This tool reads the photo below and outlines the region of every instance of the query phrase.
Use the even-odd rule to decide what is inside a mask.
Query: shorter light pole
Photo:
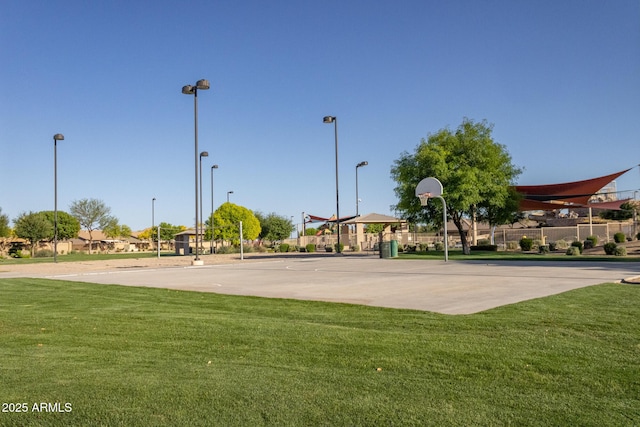
[[[153,235],[155,227],[154,214],[154,207],[156,199],[154,196],[152,199],[152,226],[150,235],[151,239],[151,248],[153,251]]]
[[[368,165],[368,161],[362,161],[356,165],[356,212],[356,216],[359,216],[359,206],[358,187],[358,168]]]
[[[228,204],[230,200],[229,196],[235,192],[233,191],[228,191],[227,194],[227,202]]]
[[[200,252],[204,252],[203,251],[204,221],[202,207],[203,203],[202,190],[202,158],[209,155],[207,151],[202,151],[199,156],[199,187],[200,195],[199,193],[200,204],[199,209],[200,207],[200,220],[202,223],[200,228],[202,235],[200,238]]]
[[[211,166],[211,215],[210,219],[211,223],[211,253],[214,253],[214,169],[218,169],[220,167],[216,164]]]
[[[65,140],[63,134],[56,134],[53,136],[54,144],[54,262],[57,263],[57,242],[58,232],[57,209],[57,141]]]

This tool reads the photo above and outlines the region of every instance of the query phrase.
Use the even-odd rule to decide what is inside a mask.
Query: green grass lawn
[[[157,252],[132,252],[110,253],[96,253],[92,254],[77,252],[72,254],[60,255],[56,258],[58,262],[68,262],[91,261],[100,260],[123,259],[157,258]],[[16,258],[8,257],[6,258],[0,258],[0,266],[4,265],[15,264],[53,263],[53,257],[31,258]],[[173,252],[166,252],[161,252],[161,257],[167,257],[178,256]]]
[[[341,304],[231,296],[171,290],[100,285],[38,279],[1,279],[0,284],[0,403],[27,403],[29,413],[0,413],[0,425],[171,425],[182,426],[239,425],[449,425],[632,426],[640,423],[640,286],[603,284],[471,315],[450,316],[424,312]],[[71,412],[47,413],[31,411],[39,402],[71,404]]]

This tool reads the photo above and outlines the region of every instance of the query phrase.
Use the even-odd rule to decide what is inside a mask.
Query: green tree
[[[428,136],[427,140],[422,139],[412,154],[405,152],[395,161],[390,174],[397,184],[394,190],[399,201],[394,207],[403,217],[411,222],[431,223],[442,226],[442,208],[439,202],[429,202],[426,208],[422,207],[414,192],[417,185],[425,177],[436,177],[443,185],[443,196],[446,201],[448,215],[457,227],[465,254],[470,254],[470,245],[463,227],[463,219],[472,217],[483,212],[493,215],[501,209],[506,209],[513,195],[510,189],[521,170],[513,165],[510,156],[504,146],[493,141],[492,134],[493,126],[484,121],[477,123],[465,118],[455,132],[445,128]],[[502,214],[493,218],[497,221]]]
[[[384,228],[384,224],[367,224],[365,228],[365,232],[368,233],[378,233],[382,232]]]
[[[80,230],[80,224],[78,220],[67,212],[61,211],[57,211],[58,233],[58,240],[68,240],[77,237]],[[47,237],[50,239],[54,239],[54,227],[55,225],[54,221],[55,211],[42,211],[41,213],[45,216],[50,223],[52,228],[51,236]]]
[[[519,204],[522,197],[515,189],[514,187],[510,187],[508,197],[506,198],[503,206],[493,205],[485,206],[481,204],[478,220],[483,220],[489,223],[491,227],[491,234],[490,236],[491,244],[494,244],[494,233],[497,226],[500,225],[507,224],[512,225],[524,219],[524,213],[519,210]]]
[[[240,244],[239,233],[239,224],[241,220],[243,224],[243,239],[248,240],[256,239],[260,234],[261,230],[260,223],[252,211],[244,207],[236,205],[227,201],[221,205],[214,213],[214,238],[217,240],[223,240],[230,241],[235,245]]]
[[[635,205],[631,202],[626,202],[621,204],[619,210],[605,210],[599,213],[599,217],[608,220],[623,221],[629,219],[633,217]]]
[[[305,236],[314,236],[317,234],[318,230],[317,228],[311,227],[306,227],[305,230]]]
[[[164,222],[159,223],[160,231],[160,236],[161,240],[166,241],[175,239],[175,235],[187,229],[184,225],[174,225]],[[153,241],[157,241],[157,227],[152,234]]]
[[[29,212],[28,214],[24,213],[20,214],[18,218],[14,220],[15,229],[14,227],[15,234],[19,237],[29,241],[31,248],[31,256],[34,256],[37,243],[42,240],[47,239],[51,236],[53,232],[51,224],[44,214],[40,212]]]
[[[2,214],[2,210],[0,207],[0,237],[9,237],[11,233],[11,231],[9,225],[9,218],[6,214]]]
[[[294,229],[295,228],[290,219],[276,214],[277,213],[270,213],[266,215],[256,211],[255,215],[260,224],[261,230],[258,237],[261,239],[271,241],[280,241],[289,237]]]
[[[116,218],[112,217],[110,222],[103,227],[102,230],[105,235],[106,236],[113,239],[120,237],[125,238],[129,238],[131,235],[131,230],[128,226],[123,224],[119,224]]]
[[[111,224],[114,219],[110,214],[111,210],[103,201],[95,199],[83,199],[72,202],[70,209],[70,213],[79,221],[80,225],[89,232],[89,252],[91,255],[92,247],[92,232],[98,229],[103,229]]]

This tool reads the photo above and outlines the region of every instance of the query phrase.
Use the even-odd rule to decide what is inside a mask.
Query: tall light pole
[[[64,136],[61,134],[56,134],[53,136],[54,144],[54,262],[58,263],[57,262],[57,240],[58,232],[57,209],[57,141],[61,141],[64,140]]]
[[[326,124],[334,123],[335,145],[335,172],[336,194],[336,214],[337,236],[337,245],[336,252],[341,254],[340,241],[340,236],[341,230],[340,230],[339,199],[338,159],[338,140],[337,121],[337,117],[333,116],[325,116],[323,119],[323,123],[328,123]]]
[[[200,248],[203,253],[203,245],[204,229],[202,229],[204,226],[203,207],[202,184],[202,157],[208,157],[208,151],[202,151],[199,156],[199,182],[200,190],[199,194],[200,204],[200,216],[201,226],[202,235],[200,239]]]
[[[358,168],[368,165],[368,161],[362,161],[356,165],[356,212],[356,216],[359,216],[359,206],[358,187]]]
[[[229,195],[234,193],[234,191],[228,191],[227,194],[227,203],[229,203]]]
[[[218,169],[219,165],[215,164],[211,166],[211,215],[210,219],[211,223],[211,253],[214,253],[213,249],[214,247],[214,216],[213,218],[214,212],[214,169]]]
[[[153,251],[153,237],[155,226],[154,214],[155,206],[154,207],[156,199],[154,196],[152,199],[152,226],[150,235],[151,237],[151,248]],[[159,244],[159,235],[158,237],[158,246]]]
[[[194,86],[188,85],[182,87],[182,93],[188,95],[194,95],[194,118],[195,152],[195,222],[196,252],[194,264],[201,264],[198,252],[198,230],[199,232],[198,223],[198,213],[199,203],[198,199],[199,195],[198,188],[198,179],[199,175],[198,166],[198,156],[199,152],[198,147],[198,109],[197,96],[198,90],[208,90],[210,87],[208,80],[202,79],[197,81]]]

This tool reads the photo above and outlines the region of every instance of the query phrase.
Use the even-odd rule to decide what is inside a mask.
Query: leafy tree
[[[166,241],[175,239],[175,235],[187,229],[184,225],[174,225],[164,222],[159,223],[160,229],[160,239]],[[153,237],[153,241],[157,241],[157,227],[152,235]]]
[[[626,202],[620,205],[620,210],[605,210],[599,213],[599,217],[605,219],[609,220],[622,221],[629,219],[633,217],[635,205],[631,202]]]
[[[365,228],[365,232],[368,233],[378,233],[382,232],[384,228],[384,224],[367,224]]]
[[[24,213],[20,214],[18,218],[14,220],[15,229],[14,230],[16,235],[21,238],[28,240],[31,247],[31,256],[35,256],[35,249],[38,242],[51,236],[53,232],[51,223],[42,212],[29,212],[29,214]]]
[[[131,236],[131,229],[126,225],[119,225],[117,218],[112,217],[112,219],[109,223],[104,226],[102,230],[105,235],[106,236],[113,239],[120,237],[127,238]]]
[[[214,213],[214,238],[217,240],[225,240],[230,241],[234,244],[239,244],[239,222],[242,221],[243,225],[243,239],[250,240],[256,239],[260,235],[261,229],[260,223],[252,211],[244,207],[228,202],[221,205]]]
[[[491,134],[493,126],[484,121],[477,123],[465,118],[460,126],[454,132],[449,129],[443,129],[434,134],[429,135],[427,140],[422,139],[413,154],[405,152],[395,161],[390,174],[397,184],[394,190],[399,200],[393,208],[411,222],[424,222],[442,226],[442,204],[437,202],[422,207],[414,192],[417,185],[425,177],[436,177],[443,185],[443,195],[447,205],[447,213],[457,227],[465,254],[470,254],[470,245],[466,234],[463,229],[463,218],[472,218],[475,214],[486,215],[496,221],[503,219],[506,215],[501,210],[511,208],[509,204],[513,194],[510,189],[521,170],[512,165],[510,156],[503,145],[494,142]]]
[[[65,240],[77,237],[80,230],[80,224],[78,220],[67,212],[61,211],[57,211],[57,218],[58,240]],[[51,236],[47,237],[50,239],[54,239],[55,217],[55,211],[42,211],[41,213],[45,216],[50,223],[52,231]]]
[[[2,210],[0,207],[0,237],[9,237],[11,233],[11,231],[9,225],[9,218],[6,214],[2,214]]]
[[[514,187],[509,187],[509,194],[503,206],[491,205],[493,206],[481,206],[478,218],[479,220],[483,220],[489,223],[491,227],[491,234],[490,236],[491,244],[494,244],[494,236],[495,229],[498,225],[507,224],[512,225],[524,219],[525,217],[523,212],[519,211],[519,205],[522,195],[517,192]]]
[[[256,212],[255,215],[260,224],[261,230],[258,237],[261,239],[271,241],[279,241],[288,238],[293,230],[295,228],[290,219],[283,216],[280,216],[275,213],[271,213],[266,216],[260,212]],[[244,222],[243,227],[244,229]]]
[[[305,236],[314,236],[317,234],[318,230],[317,228],[311,227],[306,227],[305,230]]]
[[[89,238],[90,242],[89,247],[89,253],[91,254],[93,238],[92,237],[92,232],[97,229],[103,229],[113,223],[114,217],[110,216],[111,210],[103,201],[95,199],[82,199],[72,202],[70,209],[70,213],[79,221],[80,225],[89,232]]]
[[[123,224],[122,226],[121,224],[121,231],[120,236],[124,238],[128,238],[132,236],[132,232],[131,228],[127,225]]]

